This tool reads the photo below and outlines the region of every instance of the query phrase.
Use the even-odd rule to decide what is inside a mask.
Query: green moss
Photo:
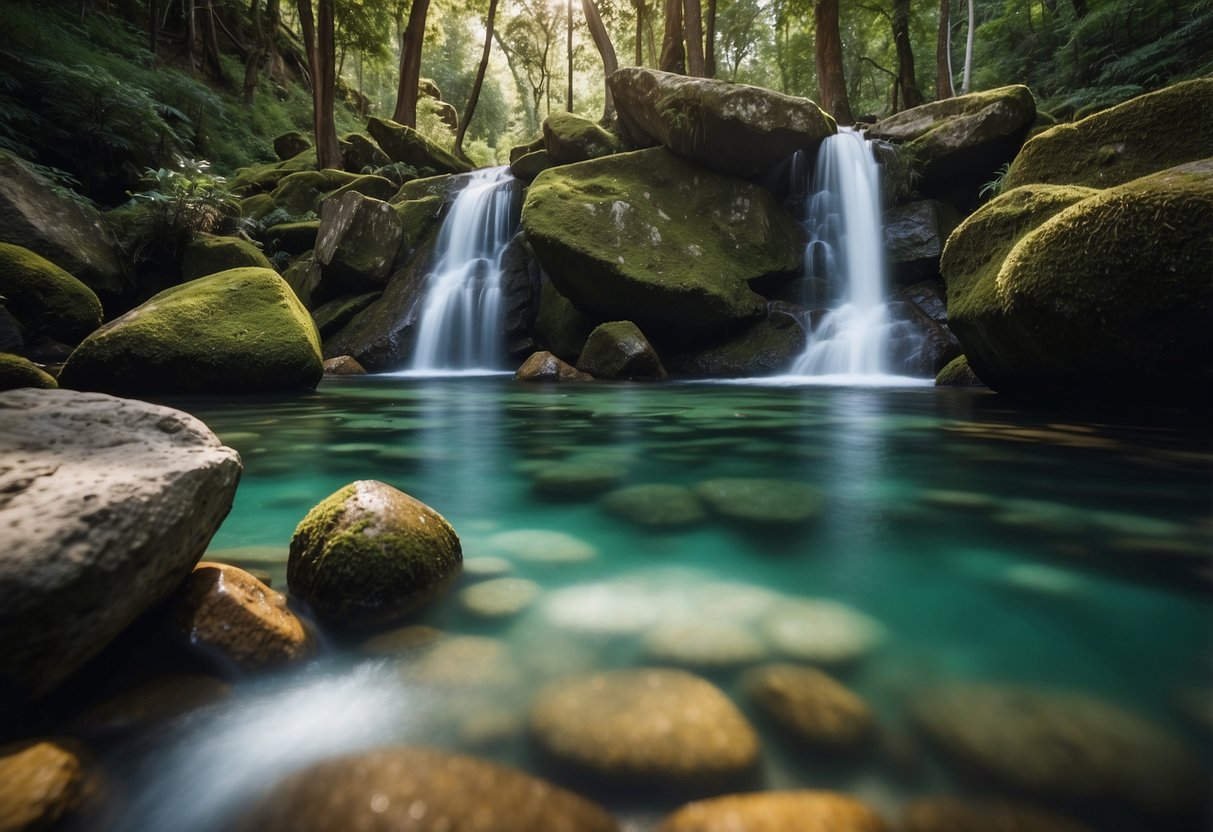
[[[267,193],[260,193],[240,201],[241,218],[257,221],[262,219],[278,208],[271,195]]]
[[[314,249],[320,223],[319,219],[297,222],[276,224],[266,229],[263,235],[264,240],[277,251],[292,254],[300,254]]]
[[[188,281],[231,269],[250,267],[269,269],[273,267],[265,256],[255,245],[242,238],[205,235],[191,242],[185,249],[182,268],[183,279]]]
[[[971,368],[966,357],[962,355],[954,359],[944,366],[936,376],[935,385],[942,387],[984,387],[984,385]]]
[[[586,372],[597,378],[620,379],[661,379],[667,376],[655,350],[638,327],[632,321],[614,321],[601,324],[592,331],[586,341],[576,366],[579,371]]]
[[[375,291],[356,295],[337,298],[317,308],[313,313],[313,318],[322,339],[326,339],[333,335],[350,322],[354,316],[365,309],[383,294],[379,291]]]
[[[315,387],[322,375],[319,338],[311,317],[282,278],[270,269],[241,267],[172,287],[91,334],[70,356],[59,378],[64,387],[128,394],[171,393],[257,392]]]
[[[452,154],[429,141],[417,131],[386,119],[370,118],[367,124],[367,130],[391,160],[410,165],[418,169],[429,168],[441,174],[469,172],[472,166],[460,160]]]
[[[1213,78],[1203,78],[1178,84],[1131,100],[1071,124],[1060,124],[1029,140],[1015,160],[1006,179],[1006,187],[1012,188],[1031,183],[1071,184],[1102,188],[1118,185],[1176,165],[1213,156]]]
[[[399,202],[393,205],[401,221],[404,243],[408,247],[416,248],[432,232],[437,225],[440,212],[444,203],[442,197],[435,195]]]
[[[527,182],[531,181],[545,170],[557,164],[544,148],[521,156],[510,165],[510,172],[517,178]]]
[[[314,150],[310,148],[285,161],[265,163],[242,168],[228,180],[228,186],[231,191],[239,195],[252,195],[273,191],[284,178],[293,173],[317,171],[317,158]]]
[[[0,391],[23,388],[55,389],[58,385],[55,378],[27,359],[10,353],[0,353]]]
[[[297,216],[316,211],[323,198],[340,188],[363,178],[359,175],[336,170],[327,169],[319,171],[305,171],[291,174],[282,179],[272,194],[275,204],[293,216]]]
[[[876,125],[876,131],[881,135],[903,142],[916,142],[922,147],[930,146],[929,137],[937,131],[947,128],[952,119],[977,114],[991,107],[1007,103],[1030,115],[1025,124],[1030,125],[1036,118],[1035,98],[1027,87],[1022,85],[1011,85],[940,100],[916,107],[882,120]]]
[[[338,199],[346,193],[353,192],[384,201],[391,199],[398,191],[397,186],[387,178],[375,175],[366,174],[358,176],[330,193],[324,195],[323,199]]]
[[[80,281],[48,260],[25,248],[0,242],[0,296],[9,312],[21,322],[31,339],[42,335],[74,345],[102,324],[102,306],[95,293]]]
[[[572,364],[576,363],[590,333],[594,328],[595,322],[582,313],[549,282],[545,281],[541,288],[535,328],[540,337],[554,355]]]
[[[559,111],[548,115],[543,124],[544,144],[549,155],[558,165],[584,161],[619,152],[621,147],[620,139],[589,119],[567,112]]]
[[[452,192],[459,179],[455,176],[446,174],[415,179],[403,184],[395,195],[389,201],[395,204],[411,200],[422,199],[429,196],[437,196],[445,201],[451,198]]]
[[[307,308],[313,308],[313,296],[321,281],[321,273],[318,266],[314,261],[314,253],[309,251],[297,258],[287,267],[282,276],[301,303]]]

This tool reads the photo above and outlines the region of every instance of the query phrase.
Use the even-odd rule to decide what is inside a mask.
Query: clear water
[[[458,193],[438,234],[435,269],[427,278],[427,288],[411,368],[419,373],[439,371],[501,368],[504,356],[501,331],[502,257],[518,226],[518,194],[507,166],[478,170],[469,175],[469,183]]]
[[[1128,421],[1093,424],[1003,407],[992,397],[928,388],[771,387],[685,384],[531,387],[496,378],[407,380],[373,377],[330,381],[305,398],[244,403],[182,402],[243,454],[246,468],[234,509],[213,542],[210,555],[269,570],[284,589],[286,547],[296,524],[317,501],[354,479],[383,479],[438,509],[460,533],[466,558],[495,557],[543,588],[538,602],[516,617],[488,624],[464,611],[455,591],[418,619],[446,631],[498,640],[453,669],[459,696],[419,684],[401,673],[401,658],[368,657],[349,645],[332,645],[307,668],[239,684],[232,700],[192,717],[147,747],[114,753],[136,772],[122,830],[222,830],[224,812],[290,770],[335,753],[399,741],[441,745],[539,770],[520,728],[531,686],[566,671],[651,663],[640,647],[655,610],[673,614],[721,581],[738,600],[750,589],[838,600],[878,620],[888,635],[881,649],[841,678],[875,707],[886,730],[904,734],[904,699],[926,685],[961,679],[1033,682],[1077,688],[1138,711],[1208,748],[1208,737],[1183,720],[1173,704],[1178,690],[1213,681],[1213,617],[1207,594],[1179,587],[1172,570],[1154,569],[1138,550],[1150,543],[1209,552],[1210,454],[1208,431]],[[711,519],[686,530],[654,532],[622,523],[593,499],[551,501],[532,487],[550,465],[572,462],[616,470],[622,483],[696,483],[713,477],[772,477],[815,485],[826,493],[826,509],[814,523],[793,535],[775,536]],[[766,787],[811,786],[851,790],[891,813],[910,796],[961,788],[930,756],[914,778],[873,758],[825,765],[796,755],[767,734],[763,773]],[[501,543],[503,532],[543,530],[571,536],[598,553],[592,559],[564,564],[527,560]],[[635,830],[647,829],[673,806],[619,798],[607,801]],[[606,621],[614,635],[581,633],[569,624],[568,589],[591,583],[607,588],[572,605],[574,619]],[[737,696],[735,672],[710,676]],[[501,672],[519,674],[503,690],[492,686]]]

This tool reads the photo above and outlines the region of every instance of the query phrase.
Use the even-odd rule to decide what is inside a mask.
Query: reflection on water
[[[880,389],[687,385],[530,388],[499,379],[418,380],[372,378],[328,383],[311,398],[232,407],[185,403],[243,455],[247,467],[234,508],[207,555],[268,571],[284,589],[286,547],[295,525],[312,505],[352,479],[379,478],[430,504],[452,521],[472,565],[461,586],[406,629],[366,646],[333,647],[305,672],[238,686],[233,699],[194,719],[142,760],[122,829],[163,829],[166,816],[190,830],[222,829],[222,812],[287,772],[321,756],[393,742],[423,743],[485,755],[566,783],[568,772],[537,752],[526,728],[535,691],[554,680],[603,669],[652,666],[685,667],[713,681],[750,717],[762,736],[761,786],[837,788],[858,794],[893,817],[912,796],[969,790],[946,740],[932,727],[941,703],[973,718],[965,736],[980,749],[993,744],[1029,771],[1051,736],[1032,732],[1074,709],[1099,716],[1073,741],[1092,753],[1171,761],[1209,752],[1208,717],[1213,631],[1208,598],[1210,456],[1204,434],[1149,426],[1070,424],[1001,409],[989,399],[922,388]],[[747,693],[746,670],[776,660],[824,668],[871,707],[878,738],[860,751],[809,753]],[[639,828],[674,808],[677,802],[575,781]],[[969,682],[1042,686],[1100,700],[1036,699],[1008,688],[956,687]],[[1138,718],[1188,746],[1178,757],[1135,726]],[[1154,829],[1155,822],[1129,813],[1105,828]],[[1024,724],[991,744],[989,725]],[[1007,775],[1012,793],[1040,791]]]

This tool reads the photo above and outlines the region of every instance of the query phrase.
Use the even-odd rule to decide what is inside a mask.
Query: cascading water
[[[499,370],[503,360],[501,325],[501,260],[518,224],[517,190],[506,166],[480,170],[470,174],[470,183],[458,194],[439,233],[436,249],[438,256],[434,270],[427,277],[427,286],[412,363],[413,372]]]

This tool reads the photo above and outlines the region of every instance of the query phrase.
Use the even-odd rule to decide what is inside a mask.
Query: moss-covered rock
[[[293,173],[312,171],[316,171],[318,166],[316,151],[309,147],[298,154],[280,162],[255,165],[240,169],[226,182],[231,193],[246,197],[273,191],[283,178]]]
[[[557,289],[582,311],[601,320],[633,320],[642,330],[662,334],[663,340],[684,341],[721,334],[765,312],[765,302],[747,283],[769,273],[799,269],[803,250],[803,231],[762,188],[696,168],[660,147],[553,168],[541,173],[528,189],[521,220],[532,248]]]
[[[312,316],[322,339],[326,339],[341,329],[356,315],[365,309],[381,296],[382,292],[378,291],[336,298],[322,305],[313,311]]]
[[[267,193],[258,193],[240,200],[240,218],[256,221],[261,220],[276,210],[278,206],[274,202],[273,197]]]
[[[232,269],[250,267],[272,269],[272,266],[261,250],[249,241],[235,237],[205,235],[191,242],[185,249],[182,267],[183,280],[192,280]]]
[[[1006,224],[996,224],[984,209],[964,224],[949,242],[944,259],[952,325],[976,374],[995,390],[1028,394],[1083,395],[1099,398],[1139,397],[1145,392],[1172,399],[1207,396],[1213,372],[1213,333],[1208,324],[1213,305],[1209,265],[1213,260],[1213,235],[1208,234],[1208,218],[1213,212],[1213,159],[1174,168],[1075,201],[1017,238],[996,265],[988,261],[991,235],[1002,241],[1023,222],[1023,211]],[[1019,192],[1057,194],[1058,188],[1036,185],[1011,192],[995,202],[1017,200]],[[1083,194],[1072,190],[1060,203]],[[954,284],[960,296],[953,304]]]
[[[666,373],[656,352],[637,326],[629,321],[617,321],[599,325],[589,335],[577,363],[577,369],[596,378],[613,379],[665,379]]]
[[[296,222],[282,223],[271,226],[262,234],[262,239],[276,251],[296,255],[312,250],[315,246],[320,224],[320,220],[306,220]]]
[[[283,278],[305,308],[314,309],[323,301],[318,302],[318,297],[324,297],[319,292],[322,276],[319,264],[315,263],[313,252],[306,252],[291,263],[282,274]]]
[[[22,325],[28,341],[44,335],[58,341],[76,344],[102,323],[102,306],[95,293],[83,283],[45,258],[24,247],[0,242],[0,297],[5,307]]]
[[[696,351],[684,353],[671,359],[668,366],[672,374],[714,378],[735,378],[771,375],[788,371],[798,356],[804,352],[806,341],[804,328],[788,304],[772,303],[766,317],[736,333]]]
[[[668,484],[643,484],[618,489],[605,495],[600,502],[602,508],[613,515],[644,528],[654,529],[677,528],[697,524],[706,518],[707,512],[692,490],[683,486]]]
[[[675,153],[721,173],[748,176],[763,174],[798,150],[814,148],[823,138],[836,132],[835,120],[809,99],[790,96],[757,87],[704,78],[695,78],[638,67],[619,69],[608,78],[622,128],[638,147],[659,142]]]
[[[546,149],[541,149],[522,156],[510,164],[510,170],[511,174],[522,181],[529,182],[535,179],[540,173],[557,164]]]
[[[282,178],[271,194],[275,204],[294,217],[317,210],[322,199],[330,193],[363,177],[359,175],[336,170],[327,169],[318,171],[312,170],[292,173]]]
[[[313,388],[322,375],[319,338],[310,316],[285,281],[270,269],[244,268],[225,271],[168,289],[93,333],[71,354],[59,377],[64,387],[121,394],[245,392]]]
[[[274,138],[272,143],[275,153],[281,161],[285,161],[297,156],[312,147],[311,139],[300,131],[290,131]]]
[[[296,529],[291,545],[287,576],[291,594],[308,603],[319,617],[338,628],[361,629],[388,624],[420,608],[448,589],[461,573],[462,554],[459,539],[449,523],[432,508],[379,481],[357,481],[335,492],[311,510]]]
[[[393,206],[400,220],[403,243],[411,252],[435,231],[445,200],[441,195],[429,195],[424,197],[396,202]]]
[[[581,312],[548,281],[544,281],[541,286],[535,325],[536,332],[552,353],[565,362],[576,363],[589,334],[594,328],[594,321]]]
[[[1058,125],[1038,135],[1025,145],[1004,180],[1004,188],[1015,188],[1026,184],[1039,183],[1105,188],[1125,183],[1167,168],[1213,156],[1213,78],[1202,78],[1177,84],[1156,92],[1140,96],[1075,123]]]
[[[0,391],[29,387],[43,389],[52,389],[58,386],[55,378],[24,357],[9,353],[0,352]]]
[[[431,142],[415,130],[390,120],[371,117],[367,125],[367,130],[383,150],[393,161],[407,164],[419,169],[428,167],[441,174],[468,172],[472,169],[471,165],[462,161],[449,152]]]
[[[511,165],[524,156],[545,149],[546,146],[544,136],[541,134],[530,142],[523,145],[517,145],[510,148],[508,159]]]
[[[378,175],[364,174],[340,186],[336,189],[322,196],[316,206],[321,207],[323,203],[329,200],[339,199],[347,193],[355,192],[371,198],[386,201],[392,198],[399,190],[398,186],[389,179]]]
[[[937,374],[935,382],[936,386],[945,387],[981,387],[985,386],[973,371],[964,355],[961,355],[950,362]]]
[[[350,133],[341,137],[340,141],[344,165],[346,170],[358,173],[369,173],[392,163],[391,159],[374,143],[366,135],[359,133]]]
[[[332,279],[353,290],[379,288],[385,284],[395,262],[402,243],[402,229],[399,215],[389,203],[353,192],[325,201],[315,248],[315,259],[320,265],[326,281]]]
[[[758,478],[720,478],[701,482],[695,488],[695,493],[714,513],[733,521],[775,529],[808,523],[820,515],[825,497],[819,489],[796,481]]]
[[[620,139],[589,119],[564,111],[559,111],[549,114],[543,124],[544,145],[548,155],[554,164],[567,164],[585,161],[618,152],[622,149]]]

